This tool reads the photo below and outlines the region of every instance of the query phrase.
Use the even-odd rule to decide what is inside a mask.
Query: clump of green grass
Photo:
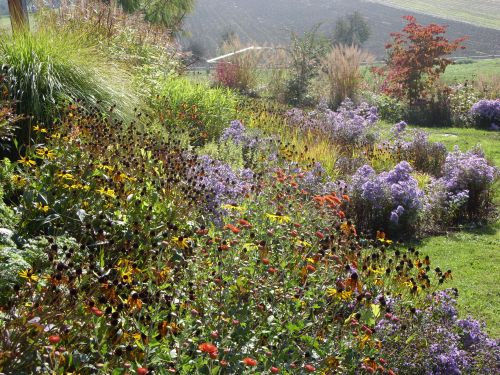
[[[117,112],[125,108],[133,108],[131,90],[127,89],[128,76],[125,71],[105,57],[88,38],[67,28],[55,29],[51,27],[37,29],[33,34],[27,31],[10,36],[4,36],[0,43],[0,63],[4,68],[10,83],[10,89],[18,103],[17,112],[32,115],[38,120],[47,121],[56,113],[58,101],[66,99],[75,100],[81,100],[100,109],[107,109],[115,103],[120,104]],[[125,110],[120,114],[124,115]]]
[[[230,121],[238,119],[238,108],[239,100],[237,95],[227,88],[211,88],[208,84],[200,83],[194,83],[188,79],[172,76],[160,82],[158,96],[153,99],[151,105],[167,125],[176,129],[190,131],[197,138],[202,138],[208,141],[218,139],[224,129],[229,126]]]

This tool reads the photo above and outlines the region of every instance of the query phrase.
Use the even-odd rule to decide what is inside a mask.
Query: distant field
[[[0,16],[0,30],[6,29],[11,27],[10,21],[10,17],[8,16]]]
[[[202,46],[207,57],[215,57],[223,34],[228,31],[234,32],[246,43],[283,45],[289,43],[291,29],[300,33],[311,28],[314,24],[321,23],[321,32],[330,35],[338,18],[358,10],[364,16],[372,31],[371,36],[363,47],[381,59],[385,57],[385,45],[390,39],[390,33],[400,30],[404,24],[402,17],[415,12],[401,7],[389,6],[382,4],[385,0],[349,0],[272,0],[203,0],[197,1],[194,12],[186,17],[185,28],[186,32],[180,41],[187,47],[192,43]],[[456,56],[500,55],[500,24],[497,29],[481,27],[476,24],[460,22],[439,15],[430,10],[424,14],[417,14],[418,22],[425,24],[433,23],[448,24],[447,38],[453,39],[467,35],[466,50],[457,51]],[[500,0],[480,0],[478,4],[489,3],[491,8],[484,8],[485,17],[488,15],[499,22],[500,12],[490,10],[500,8]],[[472,15],[476,11],[484,12],[482,5],[471,7],[468,0],[458,0],[454,3],[465,4],[462,8]],[[415,3],[429,3],[431,0],[416,0]],[[456,19],[462,21],[468,20],[458,15]],[[437,7],[444,2],[434,0]],[[451,0],[444,0],[445,4],[451,3]],[[455,5],[456,10],[461,8]]]
[[[412,11],[456,21],[466,22],[475,25],[492,28],[500,30],[500,0],[494,0],[410,0],[369,0],[367,1],[374,2],[393,7]]]

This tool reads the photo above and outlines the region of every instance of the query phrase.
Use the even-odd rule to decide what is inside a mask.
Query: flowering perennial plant
[[[328,108],[325,102],[320,103],[314,111],[306,112],[303,110],[295,108],[287,112],[288,124],[293,128],[298,130],[302,133],[310,133],[322,137],[328,137],[331,142],[339,146],[342,151],[350,152],[357,147],[373,143],[376,137],[372,127],[378,119],[377,109],[364,103],[356,107],[351,100],[345,100],[337,111],[333,111]]]
[[[349,189],[352,200],[350,207],[356,223],[365,230],[371,231],[378,229],[389,230],[397,228],[401,232],[409,231],[414,226],[423,204],[424,193],[418,188],[417,182],[410,174],[414,171],[406,161],[398,163],[391,171],[378,174],[368,165],[359,168],[352,178]]]
[[[493,124],[500,125],[500,99],[491,100],[483,99],[475,103],[470,110],[473,115],[477,117],[480,121],[485,122],[489,126]]]

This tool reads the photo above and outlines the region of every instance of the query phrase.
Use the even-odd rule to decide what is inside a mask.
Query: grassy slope
[[[500,30],[500,3],[496,0],[442,0],[438,1],[432,0],[368,0],[385,5],[440,17],[447,19],[469,23],[481,26],[488,27]]]

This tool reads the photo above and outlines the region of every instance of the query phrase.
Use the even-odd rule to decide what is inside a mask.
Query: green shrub
[[[459,84],[455,86],[450,94],[450,106],[453,126],[458,127],[470,127],[474,126],[474,119],[470,111],[473,105],[479,100],[479,96],[474,87],[466,82],[465,84]]]
[[[383,120],[390,122],[398,122],[405,118],[406,110],[406,106],[400,101],[387,95],[383,94],[378,94],[371,92],[364,92],[362,95],[363,99],[370,104],[375,106],[378,110],[379,117]]]
[[[198,145],[219,138],[223,129],[229,126],[230,121],[237,118],[238,97],[231,90],[224,88],[210,88],[207,84],[194,83],[185,78],[171,77],[162,82],[159,96],[152,101],[152,106],[159,117],[163,126],[170,130],[189,132],[194,139],[193,144]]]
[[[5,68],[11,91],[18,102],[18,113],[34,115],[38,120],[46,121],[51,120],[57,109],[57,102],[62,99],[78,99],[83,100],[90,105],[94,105],[101,109],[106,109],[115,103],[121,104],[117,111],[131,105],[131,95],[126,84],[129,77],[117,65],[113,63],[93,45],[86,36],[63,27],[58,28],[46,27],[31,33],[17,33],[13,36],[2,38],[0,45],[0,64]]]
[[[19,283],[18,273],[22,271],[28,269],[30,266],[28,262],[23,258],[18,249],[10,247],[0,247],[0,261],[2,265],[0,269],[0,304],[4,305],[9,299],[13,290],[12,288]]]

